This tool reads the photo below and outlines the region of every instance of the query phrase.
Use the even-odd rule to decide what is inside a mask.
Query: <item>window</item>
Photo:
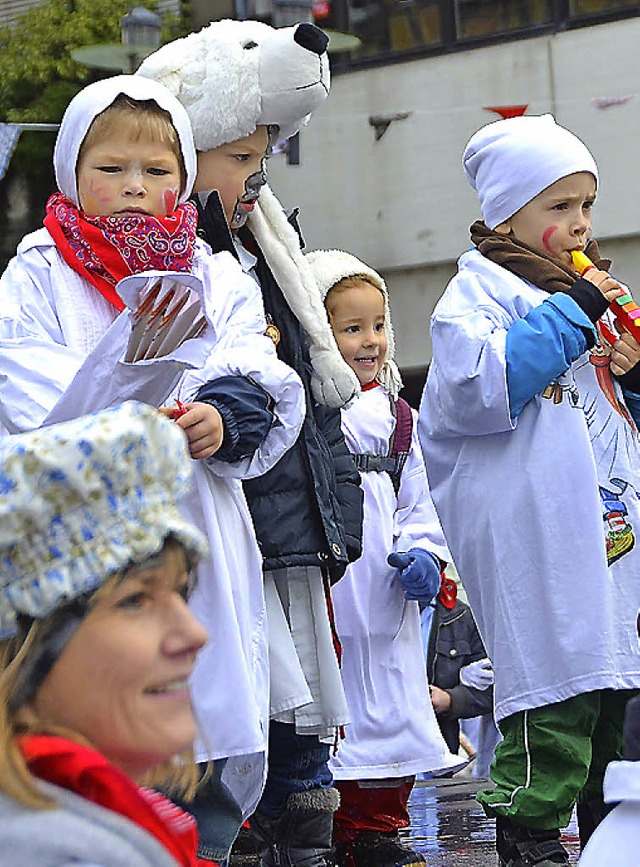
[[[570,9],[569,13],[570,17],[584,16],[612,12],[620,11],[628,9],[640,9],[640,4],[635,0],[570,0]]]
[[[529,29],[538,25],[547,24],[553,21],[553,0],[455,0],[456,22],[456,32],[458,39],[469,39],[486,37],[511,31]]]
[[[360,38],[362,46],[354,55],[354,59],[373,57],[380,54],[400,53],[431,46],[441,45],[443,41],[443,26],[440,0],[350,0],[348,7],[349,32]]]

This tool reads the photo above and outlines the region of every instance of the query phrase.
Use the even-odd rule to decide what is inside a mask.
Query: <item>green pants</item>
[[[517,823],[538,830],[561,829],[569,823],[573,807],[577,800],[601,799],[603,778],[607,763],[622,758],[622,739],[625,705],[637,691],[602,690],[583,694],[558,703],[516,713],[502,720],[499,725],[504,739],[497,747],[490,774],[496,788],[479,792],[477,798],[488,816],[504,815]]]

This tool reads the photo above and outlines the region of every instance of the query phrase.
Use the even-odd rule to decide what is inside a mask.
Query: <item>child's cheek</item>
[[[178,188],[173,188],[164,191],[163,195],[164,211],[164,215],[172,213],[175,209],[177,204],[179,191]]]
[[[88,213],[101,215],[107,212],[111,203],[112,197],[112,193],[109,187],[100,185],[90,181],[85,187],[83,194],[83,210]]]
[[[544,247],[549,253],[553,254],[554,251],[550,243],[552,235],[557,231],[558,227],[555,225],[549,227],[543,232],[542,239],[542,243]]]

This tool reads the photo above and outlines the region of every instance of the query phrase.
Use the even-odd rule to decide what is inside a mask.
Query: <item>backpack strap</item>
[[[413,417],[410,405],[403,398],[399,397],[394,402],[392,399],[392,411],[396,419],[396,424],[389,454],[395,461],[395,468],[390,474],[396,496],[399,490],[402,472],[411,448],[413,425]]]
[[[402,474],[411,446],[413,426],[413,418],[411,409],[408,403],[402,398],[394,399],[390,397],[391,410],[396,422],[393,434],[390,439],[389,450],[386,455],[379,455],[363,453],[352,454],[357,467],[360,472],[387,472],[391,478],[395,494],[398,495]]]

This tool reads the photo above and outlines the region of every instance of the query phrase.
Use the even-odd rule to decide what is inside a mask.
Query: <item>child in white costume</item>
[[[267,184],[266,159],[274,142],[291,136],[326,97],[329,89],[328,37],[308,22],[278,30],[259,22],[222,20],[163,47],[146,59],[138,72],[166,84],[188,110],[199,158],[195,188],[200,232],[214,250],[229,249],[258,283],[278,357],[296,370],[305,385],[306,411],[304,426],[295,444],[268,473],[244,485],[262,555],[269,626],[270,697],[269,768],[265,790],[250,825],[263,862],[320,867],[330,864],[332,815],[338,801],[327,760],[338,729],[348,718],[328,604],[329,587],[361,553],[362,497],[358,474],[341,432],[339,407],[360,390],[357,378],[338,352],[314,280],[301,249],[301,238]],[[191,808],[199,823],[202,853],[222,844],[207,818],[220,793],[202,790]],[[213,381],[200,390],[199,400],[206,400]]]
[[[432,318],[433,357],[422,402],[419,426],[432,495],[449,546],[495,670],[495,708],[503,738],[490,773],[497,787],[478,796],[486,811],[497,818],[497,848],[503,865],[568,863],[568,856],[558,841],[558,830],[568,822],[576,798],[583,840],[602,812],[602,775],[607,762],[619,753],[624,705],[631,689],[640,687],[640,659],[636,622],[640,606],[640,554],[635,540],[640,524],[640,454],[638,443],[639,344],[630,334],[616,335],[607,307],[620,288],[603,270],[593,270],[579,280],[570,253],[583,248],[597,264],[600,260],[595,242],[589,242],[592,209],[598,181],[597,165],[583,143],[548,116],[502,120],[484,127],[468,142],[464,157],[465,173],[480,197],[484,220],[470,227],[474,247],[464,255]]]
[[[339,864],[378,867],[423,863],[423,857],[398,842],[397,829],[408,825],[407,802],[415,773],[444,771],[460,763],[448,750],[440,732],[430,700],[421,642],[419,600],[427,604],[440,587],[441,561],[449,556],[429,494],[415,423],[399,467],[383,469],[397,424],[395,401],[401,382],[393,357],[393,342],[386,287],[380,275],[350,254],[335,250],[310,252],[307,256],[325,304],[339,349],[360,380],[362,391],[356,401],[342,412],[342,426],[347,445],[359,465],[364,493],[363,556],[349,567],[345,576],[332,589],[336,624],[342,648],[342,674],[351,722],[330,764],[341,795],[341,805],[333,820]]]
[[[185,512],[207,534],[211,553],[200,562],[192,605],[213,639],[198,659],[193,680],[195,707],[203,738],[196,752],[200,760],[225,757],[230,778],[235,765],[242,765],[236,800],[251,810],[263,784],[268,685],[265,617],[260,558],[240,479],[266,471],[295,440],[302,420],[303,395],[298,377],[276,358],[272,342],[264,336],[265,322],[257,287],[227,252],[216,255],[195,235],[196,209],[186,202],[195,178],[196,158],[188,116],[182,106],[161,84],[133,76],[120,76],[90,85],[72,100],[62,121],[54,158],[60,192],[49,207],[48,223],[57,235],[69,233],[72,244],[59,247],[47,227],[24,238],[0,282],[0,419],[5,432],[16,433],[98,409],[132,397],[156,406],[176,398],[187,403],[187,414],[175,422],[185,427],[193,454],[211,455],[215,448],[226,460],[209,457],[194,462],[195,492],[185,504]],[[167,216],[149,210],[145,181],[164,172],[164,163],[147,165],[139,156],[131,186],[122,191],[127,214],[103,217],[94,209],[91,218],[81,209],[76,168],[82,158],[81,147],[92,122],[123,93],[133,101],[133,112],[141,102],[152,100],[166,112],[177,134],[187,176],[178,192],[179,207]],[[113,287],[113,245],[102,241],[115,236],[121,250],[134,258],[134,270],[187,270],[203,283],[209,326],[201,338],[189,341],[165,359],[127,363],[123,360],[132,323]],[[226,449],[228,412],[189,403],[203,383],[215,377],[249,377],[265,391],[266,439],[251,454],[235,456]],[[113,121],[109,155],[99,154],[98,171],[110,178],[124,174],[113,149],[133,147],[126,130]],[[210,412],[219,417],[212,447],[202,453],[198,425],[189,425],[189,418]],[[74,226],[89,222],[89,246],[73,232]],[[158,144],[140,137],[137,142],[154,154]],[[167,225],[180,217],[185,225],[180,235]],[[129,272],[124,257],[117,261],[118,276]],[[146,260],[128,248],[128,240],[145,254]],[[91,273],[82,265],[96,254]],[[81,249],[82,261],[74,261],[74,249]]]

